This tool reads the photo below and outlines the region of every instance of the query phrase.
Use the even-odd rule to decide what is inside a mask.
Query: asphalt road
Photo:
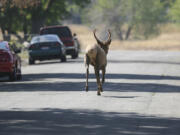
[[[85,68],[83,62],[83,56],[75,60],[70,59],[65,63],[61,63],[58,61],[49,61],[41,62],[31,66],[25,66],[22,68],[23,76],[23,81],[11,82],[6,81],[6,78],[1,78],[0,83],[0,135],[179,135],[180,133],[180,52],[140,51],[110,51],[108,55],[108,61],[106,79],[104,86],[103,84],[104,91],[100,97],[96,95],[96,90],[97,88],[93,68],[90,68],[89,92],[85,92]]]

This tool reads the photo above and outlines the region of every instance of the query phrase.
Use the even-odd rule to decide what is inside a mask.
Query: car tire
[[[67,60],[66,55],[63,55],[61,58],[61,62],[66,62]]]
[[[72,55],[71,56],[72,59],[74,59],[78,58],[78,52],[77,52]]]
[[[12,73],[10,73],[9,78],[10,81],[13,81],[17,80],[17,74],[16,67]]]
[[[35,64],[35,60],[31,58],[29,58],[29,65]]]
[[[20,68],[18,71],[17,80],[22,80],[22,76]]]

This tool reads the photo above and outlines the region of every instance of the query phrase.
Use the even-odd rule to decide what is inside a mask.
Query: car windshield
[[[0,42],[0,49],[5,50],[9,50],[8,42],[4,41],[2,42]]]
[[[32,38],[31,43],[32,44],[33,44],[41,42],[54,42],[58,41],[58,37],[54,35],[44,35],[42,36],[37,36]]]
[[[65,37],[72,37],[72,36],[71,32],[68,27],[56,27],[54,28],[46,28],[42,29],[40,33],[43,34],[56,34],[60,37],[62,38]]]

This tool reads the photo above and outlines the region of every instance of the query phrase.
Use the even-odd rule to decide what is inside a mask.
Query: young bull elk
[[[105,75],[107,62],[107,56],[106,56],[108,52],[110,43],[111,43],[111,35],[110,30],[108,30],[108,34],[109,34],[107,41],[104,42],[98,39],[95,33],[96,33],[96,29],[93,31],[94,35],[94,36],[97,42],[97,44],[93,45],[87,46],[85,53],[85,57],[86,73],[86,86],[85,88],[87,92],[88,90],[88,85],[89,69],[89,64],[91,64],[94,68],[95,73],[96,77],[96,79],[98,87],[97,95],[101,95],[101,92],[103,92],[102,85],[103,82],[104,84],[105,79]],[[102,82],[100,80],[100,75],[99,73],[101,69],[102,71]]]

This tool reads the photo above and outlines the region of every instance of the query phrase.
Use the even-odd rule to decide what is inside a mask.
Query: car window
[[[45,35],[43,36],[37,36],[32,38],[31,43],[32,44],[34,44],[40,42],[54,42],[58,41],[58,37],[56,36]]]
[[[0,49],[7,50],[9,50],[9,47],[8,42],[4,41],[2,42],[0,42]]]
[[[72,37],[72,36],[71,32],[68,27],[57,27],[53,28],[45,28],[41,30],[40,34],[56,34],[60,37],[62,38],[63,37]]]

